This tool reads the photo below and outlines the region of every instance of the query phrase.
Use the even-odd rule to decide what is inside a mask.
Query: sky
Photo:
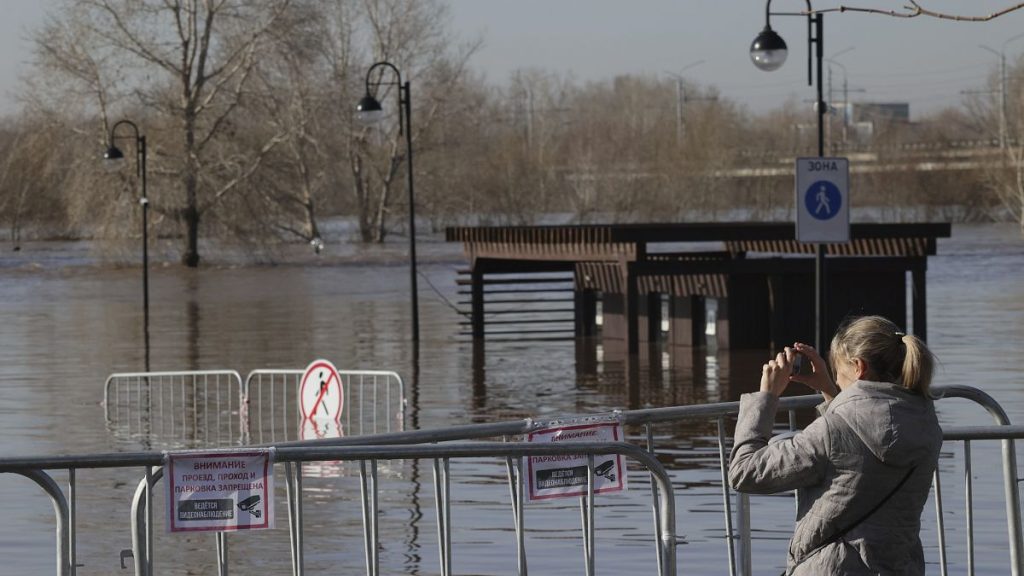
[[[504,83],[519,69],[539,69],[570,76],[581,82],[609,80],[623,74],[661,75],[679,73],[696,84],[716,87],[723,97],[739,102],[758,114],[791,100],[800,103],[813,99],[814,89],[806,84],[807,30],[805,17],[773,16],[772,27],[788,42],[790,56],[783,68],[773,72],[758,71],[749,60],[749,45],[764,25],[765,7],[763,0],[448,0],[453,34],[458,38],[484,40],[471,65],[491,83]],[[1024,51],[1024,24],[1024,9],[985,23],[947,21],[924,17],[909,19],[858,13],[830,13],[825,16],[824,50],[826,58],[837,57],[831,73],[835,100],[839,101],[845,68],[851,101],[910,102],[912,118],[963,102],[964,91],[985,89],[987,78],[996,71],[1000,57],[978,46],[983,44],[1013,60]],[[0,0],[5,15],[0,21],[0,114],[17,112],[14,94],[20,75],[30,72],[31,31],[39,26],[55,0]],[[1013,4],[1018,0],[921,0],[924,7],[967,15],[982,15]],[[898,9],[906,3],[902,0],[813,0],[814,9],[850,6]],[[807,6],[800,0],[774,0],[772,12],[795,12]]]

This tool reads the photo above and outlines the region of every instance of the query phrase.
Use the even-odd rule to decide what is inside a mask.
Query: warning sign
[[[307,419],[330,420],[339,421],[344,400],[340,377],[337,370],[333,364],[326,360],[320,359],[311,363],[304,372],[299,388],[299,404],[303,417]]]
[[[582,496],[587,493],[588,473],[588,456],[576,454],[535,456],[524,458],[524,465],[527,471],[528,494],[529,500],[541,500],[561,497]],[[624,436],[621,424],[617,422],[574,424],[567,422],[566,425],[546,428],[532,432],[527,436],[527,442],[621,442]],[[622,455],[599,455],[594,458],[594,493],[604,493],[622,491],[627,487],[626,470]]]
[[[216,451],[167,453],[165,463],[168,508],[167,526],[168,532],[205,531],[226,531],[274,528],[273,498],[273,449],[255,449],[242,452]]]

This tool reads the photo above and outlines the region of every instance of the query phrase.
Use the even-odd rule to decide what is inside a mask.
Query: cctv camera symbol
[[[261,518],[261,510],[254,509],[260,504],[261,499],[259,495],[254,495],[238,503],[238,508],[251,514],[257,518]]]
[[[611,472],[614,465],[614,460],[608,460],[594,468],[594,474],[606,478],[609,482],[614,482],[616,478],[614,473]]]

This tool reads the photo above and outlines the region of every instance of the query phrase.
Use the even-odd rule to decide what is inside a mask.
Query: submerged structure
[[[665,339],[670,346],[703,346],[709,299],[715,301],[715,340],[720,349],[771,349],[798,340],[813,341],[815,321],[815,244],[798,243],[792,223],[689,223],[532,226],[456,227],[446,229],[446,241],[462,243],[469,262],[467,285],[470,305],[470,333],[475,341],[487,339],[492,321],[514,326],[552,320],[544,318],[523,319],[518,325],[510,317],[516,309],[502,310],[502,319],[490,321],[489,303],[525,303],[529,300],[498,300],[496,295],[514,285],[528,288],[519,294],[542,292],[528,287],[551,281],[551,273],[572,274],[572,333],[556,328],[544,332],[572,337],[598,337],[607,350],[618,350],[630,356],[638,354],[643,344]],[[852,224],[850,243],[827,245],[824,276],[827,290],[823,321],[828,334],[848,315],[880,314],[890,318],[922,338],[927,338],[927,257],[936,254],[937,239],[951,236],[950,223],[916,224]],[[516,329],[499,332],[502,336],[514,335]],[[487,289],[499,284],[504,290]],[[536,331],[519,328],[522,334]]]

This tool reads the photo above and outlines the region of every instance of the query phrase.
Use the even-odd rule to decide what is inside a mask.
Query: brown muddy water
[[[680,363],[667,356],[643,363],[634,395],[627,394],[622,365],[599,354],[584,362],[573,342],[489,342],[484,363],[474,363],[472,344],[460,335],[459,316],[449,304],[458,300],[455,271],[465,265],[457,246],[426,238],[420,245],[422,343],[418,376],[413,374],[408,335],[408,274],[401,243],[373,250],[353,249],[316,259],[303,252],[296,264],[265,266],[210,265],[197,271],[156,264],[151,268],[151,370],[209,370],[300,369],[320,356],[345,369],[395,370],[405,378],[410,403],[405,425],[423,428],[541,416],[732,400],[756,384],[760,364],[769,352],[699,356]],[[0,255],[0,456],[75,454],[203,446],[204,434],[175,435],[129,429],[105,422],[102,400],[104,378],[111,373],[140,371],[144,366],[140,268],[97,265],[86,244],[26,243],[21,251]],[[930,344],[941,360],[937,382],[978,386],[999,401],[1015,423],[1024,421],[1024,243],[1013,225],[957,225],[928,263]],[[714,423],[659,427],[656,438],[677,488],[679,574],[722,574],[728,571]],[[458,574],[514,574],[515,542],[503,461],[452,461],[453,569]],[[440,574],[430,461],[409,460],[387,464],[381,472],[381,571],[388,574]],[[306,574],[365,574],[358,476],[348,465],[312,466],[305,481]],[[119,574],[119,551],[130,547],[129,504],[142,470],[79,471],[78,574]],[[0,575],[54,573],[54,524],[51,504],[33,484],[20,477],[0,474]],[[647,477],[639,468],[630,470],[631,491],[598,499],[596,567],[601,574],[652,574],[656,565]],[[583,572],[578,503],[567,500],[526,506],[527,550],[531,569],[540,575]],[[1009,564],[997,445],[976,442],[974,454],[976,569],[979,574],[1007,573]],[[290,568],[283,476],[278,468],[276,530],[229,536],[231,568],[234,574],[285,574]],[[783,565],[794,506],[788,497],[758,497],[753,504],[755,574],[777,574]],[[155,560],[157,574],[216,574],[212,536],[165,534],[161,492],[157,490]],[[947,444],[942,464],[949,562],[953,574],[966,570],[962,444]],[[989,424],[983,411],[964,400],[939,402],[943,424]],[[922,518],[929,573],[939,573],[934,509],[930,504]],[[230,434],[212,443],[222,446],[239,441]]]

